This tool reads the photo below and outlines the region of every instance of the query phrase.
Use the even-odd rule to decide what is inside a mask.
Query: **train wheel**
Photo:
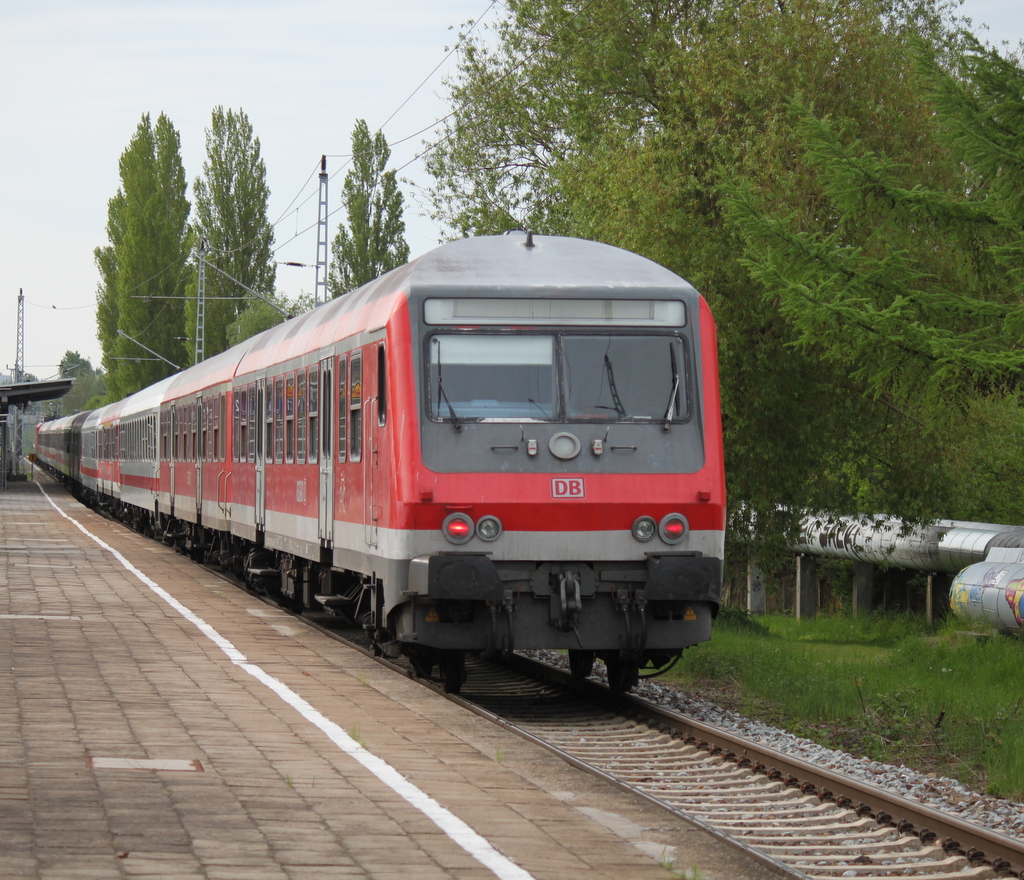
[[[443,650],[439,662],[439,671],[444,691],[455,694],[459,693],[466,678],[465,669],[465,652],[461,650]]]
[[[569,666],[572,677],[576,680],[582,680],[588,677],[592,671],[595,659],[595,652],[586,650],[577,650],[569,649],[568,654]]]
[[[412,666],[417,677],[427,679],[431,677],[434,667],[435,659],[431,652],[420,650],[409,653],[409,659]]]
[[[612,652],[605,659],[609,688],[616,693],[626,693],[639,682],[639,671],[635,657],[625,651]]]

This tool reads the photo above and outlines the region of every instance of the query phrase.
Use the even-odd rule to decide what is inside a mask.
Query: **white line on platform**
[[[153,759],[109,758],[97,757],[88,759],[88,764],[94,769],[116,769],[203,772],[203,768],[201,762],[197,760],[175,759]]]
[[[22,619],[45,620],[57,620],[78,621],[83,619],[79,616],[32,614],[0,614],[0,619]]]
[[[36,483],[49,504],[95,543],[113,555],[118,562],[217,645],[231,661],[262,683],[324,733],[343,751],[362,765],[409,803],[421,811],[457,844],[502,880],[533,880],[532,875],[495,849],[493,845],[450,811],[403,776],[386,762],[363,747],[334,722],[327,718],[285,684],[252,663],[227,639],[137,568],[119,552],[86,529],[81,523],[60,509],[40,484]]]

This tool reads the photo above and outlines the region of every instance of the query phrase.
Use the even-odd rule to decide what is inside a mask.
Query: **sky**
[[[317,176],[321,154],[328,155],[331,238],[341,218],[340,197],[352,127],[362,117],[373,130],[381,126],[392,147],[392,166],[400,169],[406,201],[407,237],[413,258],[435,247],[445,234],[425,215],[422,189],[431,183],[418,158],[431,126],[447,112],[441,78],[454,70],[455,56],[445,59],[466,21],[495,22],[502,5],[488,0],[39,0],[0,0],[0,372],[8,372],[16,361],[18,296],[23,289],[25,304],[25,369],[42,379],[52,377],[63,354],[72,349],[99,366],[102,357],[95,326],[96,272],[93,249],[106,244],[106,204],[119,188],[118,161],[143,115],[166,113],[181,135],[181,153],[190,189],[205,160],[205,132],[214,106],[245,110],[260,141],[270,189],[270,218],[275,224],[276,260],[311,264],[316,262]],[[1015,46],[1024,39],[1024,5],[1018,0],[965,0],[960,10],[984,40]],[[315,268],[279,266],[278,287],[290,296],[315,289]]]

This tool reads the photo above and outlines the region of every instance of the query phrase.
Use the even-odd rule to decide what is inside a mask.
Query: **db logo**
[[[580,499],[585,497],[585,490],[583,478],[554,478],[552,481],[552,496],[556,499],[564,498],[569,499]]]

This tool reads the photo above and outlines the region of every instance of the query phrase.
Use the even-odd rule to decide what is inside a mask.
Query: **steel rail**
[[[794,787],[806,788],[810,786],[828,799],[847,798],[868,808],[873,816],[906,832],[919,835],[930,830],[940,839],[951,839],[962,846],[967,843],[965,854],[977,860],[979,852],[990,864],[1006,863],[1007,868],[1024,878],[1024,841],[968,821],[842,773],[819,766],[653,703],[635,695],[613,693],[594,681],[575,681],[566,671],[516,655],[512,663],[528,674],[539,674],[538,666],[553,681],[619,709],[661,720],[692,736],[710,752],[718,747],[724,755],[746,760],[768,775],[786,780]]]

